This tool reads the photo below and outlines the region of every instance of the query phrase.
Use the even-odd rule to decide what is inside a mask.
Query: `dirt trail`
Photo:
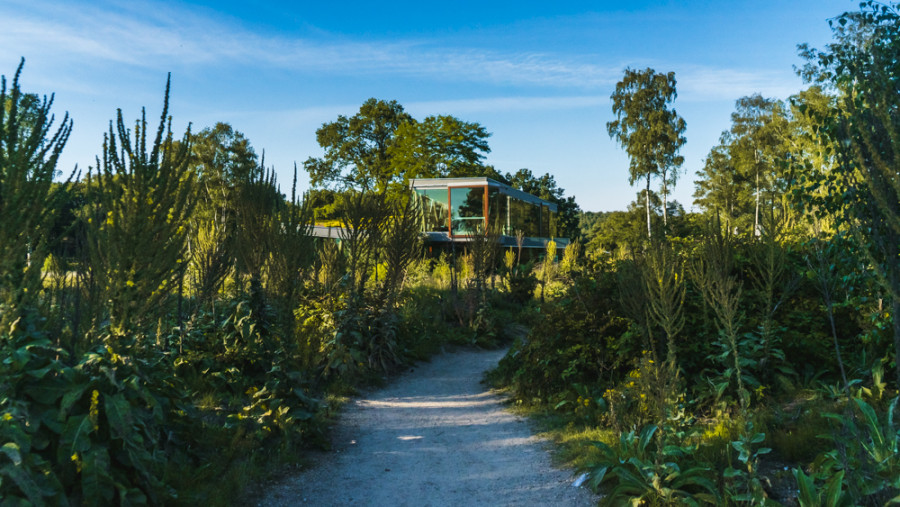
[[[586,489],[572,487],[572,472],[553,468],[543,442],[533,436],[527,423],[521,418],[503,410],[501,397],[480,384],[483,373],[497,364],[505,351],[465,351],[437,355],[431,362],[417,365],[414,371],[394,380],[388,387],[365,395],[347,404],[334,432],[334,450],[318,457],[314,466],[267,489],[266,496],[258,501],[259,505],[369,505],[373,506],[544,505],[593,505],[597,500]]]

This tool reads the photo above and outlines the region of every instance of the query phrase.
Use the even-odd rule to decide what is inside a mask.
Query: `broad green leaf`
[[[120,438],[127,441],[131,436],[133,432],[132,421],[133,421],[131,405],[120,392],[119,393],[114,395],[103,395],[105,413],[107,421],[109,424],[113,438]]]
[[[63,414],[67,413],[71,408],[82,396],[85,391],[90,387],[90,383],[82,383],[82,384],[68,387],[66,392],[63,396],[60,405],[60,412]]]
[[[723,472],[723,477],[726,478],[733,478],[742,475],[742,472],[732,467],[727,467]]]
[[[644,453],[652,438],[657,429],[657,426],[651,424],[643,428],[641,432],[639,444],[639,452]]]
[[[83,415],[69,417],[65,425],[61,438],[58,454],[58,459],[63,462],[69,460],[72,455],[82,453],[90,448],[91,444],[89,435],[93,428],[87,414]]]
[[[20,450],[18,445],[12,442],[9,442],[0,447],[0,451],[4,454],[11,460],[13,464],[17,466],[21,465],[22,461]]]
[[[82,467],[81,482],[84,499],[89,505],[107,505],[112,501],[114,493],[112,478],[109,474],[110,468],[110,457],[105,447],[95,447],[84,453]]]
[[[824,495],[825,495],[824,504],[827,507],[837,507],[840,503],[842,491],[842,483],[845,472],[842,470],[837,473],[828,480],[825,484]]]
[[[45,505],[43,498],[51,496],[54,492],[44,490],[37,484],[29,473],[24,468],[10,464],[0,467],[0,476],[5,476],[10,478],[27,498],[29,502],[35,505]]]
[[[590,476],[589,485],[592,491],[596,491],[603,482],[606,477],[609,467],[607,466],[601,466],[593,468],[590,472]]]
[[[33,400],[41,404],[48,405],[55,405],[57,401],[65,391],[64,387],[54,380],[50,379],[44,379],[39,385],[30,385],[26,390],[27,395]]]
[[[800,468],[794,469],[794,474],[798,487],[798,501],[801,507],[818,507],[818,496],[814,493],[815,489],[815,485],[813,479],[806,475]]]

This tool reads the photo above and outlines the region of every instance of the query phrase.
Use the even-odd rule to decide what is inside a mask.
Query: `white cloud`
[[[412,102],[406,105],[406,109],[415,114],[423,116],[437,114],[460,114],[508,112],[513,111],[561,110],[588,108],[607,105],[609,101],[608,97],[602,96],[579,96],[545,97],[522,96],[520,97],[505,97],[466,99],[438,101]]]
[[[784,99],[800,90],[801,86],[800,80],[790,70],[776,71],[763,69],[754,71],[730,69],[721,69],[698,66],[687,66],[680,71],[676,71],[677,85],[679,93],[679,100],[694,101],[727,100],[734,100],[740,97],[758,93],[768,97],[772,97]]]
[[[61,62],[84,64],[121,63],[139,67],[170,69],[173,63],[195,66],[286,69],[293,72],[345,76],[396,76],[446,82],[610,90],[622,75],[624,65],[602,63],[600,55],[521,52],[485,48],[469,49],[439,47],[435,41],[423,40],[377,41],[350,41],[327,36],[314,40],[256,33],[242,26],[239,21],[213,14],[145,2],[98,4],[8,0],[0,9],[6,30],[0,31],[0,48],[19,54],[55,55]],[[684,100],[730,99],[758,91],[766,95],[784,96],[798,88],[781,72],[715,68],[686,64],[678,73],[679,91]],[[643,60],[635,57],[631,65]]]
[[[420,75],[451,81],[480,82],[521,85],[593,87],[614,82],[618,70],[555,55],[484,50],[434,48],[432,42],[419,40],[362,42],[336,40],[325,42],[256,34],[228,20],[200,16],[184,10],[139,3],[127,10],[122,7],[40,2],[12,2],[0,11],[10,29],[0,32],[0,46],[25,54],[55,55],[63,61],[103,61],[150,67],[170,67],[173,60],[186,65],[259,65],[303,72],[323,72],[341,75],[378,74]]]

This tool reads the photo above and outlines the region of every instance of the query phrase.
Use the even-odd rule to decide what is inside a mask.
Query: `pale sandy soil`
[[[417,365],[413,371],[392,381],[388,387],[365,394],[346,405],[334,431],[332,451],[315,456],[310,467],[264,490],[266,495],[254,503],[267,506],[309,505],[434,506],[508,505],[594,505],[598,499],[585,489],[572,487],[573,471],[553,468],[545,443],[535,437],[526,421],[504,410],[501,397],[480,383],[483,373],[497,364],[505,351],[480,351],[464,350],[437,356],[431,362]]]

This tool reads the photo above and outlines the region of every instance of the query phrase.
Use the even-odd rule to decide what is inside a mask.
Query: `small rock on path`
[[[543,442],[533,435],[526,421],[504,410],[501,397],[480,384],[484,372],[496,365],[506,352],[463,350],[436,356],[431,362],[418,364],[413,371],[395,380],[387,387],[353,400],[345,406],[333,434],[333,451],[319,455],[312,467],[269,488],[257,504],[268,506],[309,505],[430,506],[489,505],[594,505],[597,499],[586,489],[572,487],[572,472],[554,468]]]

